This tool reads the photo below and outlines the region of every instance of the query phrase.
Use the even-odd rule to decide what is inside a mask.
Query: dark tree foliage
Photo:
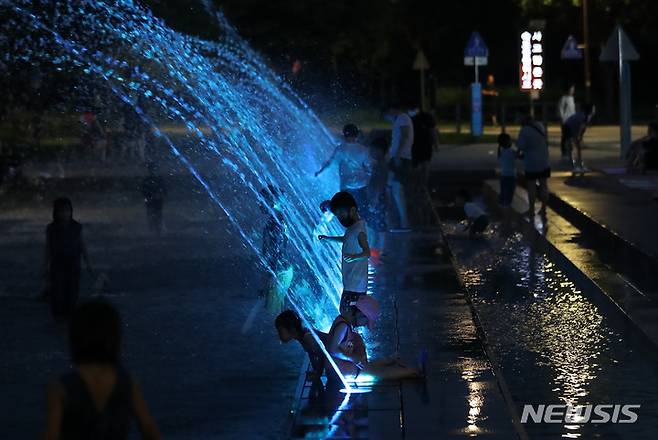
[[[215,11],[222,11],[242,36],[307,98],[319,102],[360,105],[365,101],[380,106],[391,100],[417,95],[418,74],[410,69],[417,51],[422,48],[429,61],[428,85],[465,86],[473,80],[472,68],[463,67],[463,48],[471,32],[478,29],[490,48],[489,65],[481,70],[482,75],[494,72],[498,86],[518,86],[518,34],[530,19],[546,19],[546,64],[548,92],[544,95],[550,99],[571,82],[583,89],[583,62],[560,60],[560,49],[569,35],[574,35],[582,43],[582,0],[349,0],[141,0],[147,7],[177,30],[209,39],[221,38],[221,30],[214,16]],[[641,61],[633,63],[634,106],[650,109],[656,104],[658,89],[654,84],[651,54],[658,52],[658,0],[589,0],[592,78],[594,99],[612,112],[615,107],[616,69],[598,62],[599,53],[615,24],[621,23],[640,52]],[[300,68],[296,75],[292,72],[294,63]]]
[[[409,0],[302,0],[146,0],[149,6],[171,24],[183,31],[209,36],[218,31],[208,10],[214,7],[221,10],[251,44],[266,56],[277,70],[291,79],[299,89],[310,93],[330,90],[338,100],[352,95],[356,100],[369,99],[376,103],[416,94],[417,74],[410,69],[417,50],[421,47],[430,61],[429,83],[445,85],[467,85],[472,79],[472,70],[463,66],[463,48],[471,32],[478,29],[490,47],[489,65],[481,73],[495,73],[499,86],[518,84],[518,34],[530,19],[546,19],[547,85],[556,93],[572,82],[583,88],[583,62],[560,60],[560,49],[569,35],[573,35],[582,43],[582,10],[580,0],[469,0],[447,1]],[[643,57],[633,67],[634,89],[652,83],[651,54],[658,50],[658,2],[651,0],[589,0],[593,90],[596,95],[606,95],[609,108],[614,97],[615,69],[598,62],[599,51],[617,22],[622,23]],[[644,89],[638,98],[653,106],[656,91]],[[292,79],[291,70],[294,60],[301,61],[301,72]]]

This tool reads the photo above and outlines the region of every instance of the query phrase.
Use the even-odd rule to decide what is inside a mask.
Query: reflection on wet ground
[[[632,331],[610,311],[599,308],[544,254],[531,246],[519,235],[502,238],[494,232],[480,240],[470,240],[461,234],[454,224],[445,224],[449,242],[458,262],[458,270],[471,296],[491,348],[495,354],[520,412],[524,404],[568,404],[572,406],[590,404],[642,404],[637,423],[631,425],[603,424],[528,424],[526,428],[531,438],[536,435],[548,435],[569,438],[653,438],[653,430],[658,424],[658,372],[655,367],[655,358],[650,348],[637,344],[637,338],[625,337]]]
[[[508,439],[517,437],[485,354],[469,308],[452,267],[445,256],[439,252],[442,245],[439,232],[435,230],[430,232],[387,236],[387,250],[388,256],[372,275],[372,294],[381,302],[381,316],[374,332],[364,332],[370,358],[380,359],[397,352],[401,358],[411,364],[422,347],[428,348],[430,355],[427,381],[382,381],[370,384],[368,377],[359,375],[358,391],[366,389],[367,393],[344,394],[301,379],[291,436],[295,438],[426,439],[485,435],[489,438]]]

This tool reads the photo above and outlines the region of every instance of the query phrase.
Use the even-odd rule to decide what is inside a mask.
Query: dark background
[[[583,60],[560,60],[560,50],[570,34],[583,43],[581,0],[459,0],[455,1],[387,0],[140,0],[175,30],[213,40],[222,39],[222,32],[215,16],[216,11],[222,11],[243,37],[320,113],[381,109],[393,101],[414,105],[419,101],[419,74],[411,69],[417,51],[422,48],[431,66],[427,76],[429,102],[435,110],[439,107],[449,119],[458,103],[465,109],[469,106],[468,86],[473,80],[473,68],[463,66],[463,49],[473,30],[479,31],[490,48],[489,64],[481,69],[481,80],[493,72],[503,101],[510,107],[527,108],[527,96],[519,91],[518,78],[519,34],[531,19],[545,19],[546,86],[540,100],[553,106],[569,83],[577,86],[576,102],[585,103]],[[640,60],[632,63],[633,116],[636,123],[655,118],[658,98],[652,55],[658,52],[658,2],[654,0],[589,0],[592,91],[592,100],[599,108],[595,123],[617,123],[617,65],[599,62],[600,51],[617,23],[621,23],[640,54]],[[25,95],[14,99],[35,110],[50,108],[70,94],[77,75],[57,73],[50,65],[30,66],[15,62],[7,66],[0,65],[0,89]],[[41,90],[59,91],[33,98],[34,77],[39,77]],[[16,35],[5,35],[0,41],[0,47],[22,34],[17,28]],[[296,61],[301,69],[294,75],[291,68]],[[47,9],[49,1],[36,2]],[[548,111],[553,118],[555,113],[551,106]]]
[[[478,29],[490,48],[489,65],[483,68],[482,74],[494,73],[499,88],[518,89],[518,33],[532,19],[546,19],[547,83],[546,99],[555,98],[571,81],[577,85],[582,101],[584,86],[583,61],[560,61],[560,51],[567,37],[572,34],[582,43],[582,6],[578,0],[470,0],[448,1],[397,0],[343,1],[307,0],[214,0],[145,0],[146,4],[170,25],[182,31],[208,38],[218,38],[218,29],[209,11],[215,7],[222,11],[242,36],[264,55],[276,70],[290,80],[302,95],[317,105],[355,106],[366,101],[369,105],[382,106],[391,100],[404,100],[417,96],[418,74],[410,69],[418,48],[422,48],[430,62],[429,83],[431,87],[466,87],[473,79],[472,68],[463,67],[463,49],[471,32]],[[651,57],[658,49],[658,2],[651,0],[589,0],[592,80],[592,98],[612,119],[616,111],[616,66],[599,62],[598,57],[615,24],[621,22],[642,58],[632,64],[634,113],[647,117],[653,116],[657,91]],[[294,60],[301,61],[301,72],[291,75]]]

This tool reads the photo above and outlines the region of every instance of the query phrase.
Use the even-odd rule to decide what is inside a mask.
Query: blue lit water
[[[336,224],[322,222],[319,204],[337,189],[337,178],[329,172],[320,180],[312,176],[330,153],[335,141],[313,113],[240,37],[220,14],[217,19],[223,33],[220,41],[205,41],[175,32],[137,3],[129,0],[38,2],[22,0],[0,2],[4,18],[2,28],[3,64],[19,63],[47,70],[52,69],[88,78],[89,83],[98,84],[113,98],[128,104],[154,131],[163,147],[169,150],[198,182],[211,200],[224,211],[232,226],[229,234],[240,234],[244,248],[260,257],[260,237],[265,218],[259,206],[264,200],[259,191],[271,184],[283,191],[282,210],[290,245],[287,253],[295,265],[295,279],[288,297],[316,327],[327,329],[336,313],[340,290],[339,256],[337,247],[322,245],[313,238],[320,228],[335,232]]]
[[[506,238],[491,232],[484,240],[470,240],[453,224],[446,224],[450,245],[458,262],[458,269],[471,295],[488,340],[520,414],[523,404],[641,404],[638,422],[632,425],[604,424],[555,424],[525,425],[530,438],[547,435],[551,438],[599,438],[652,439],[658,422],[658,373],[654,348],[643,345],[617,314],[594,303],[585,292],[544,253],[518,235]]]

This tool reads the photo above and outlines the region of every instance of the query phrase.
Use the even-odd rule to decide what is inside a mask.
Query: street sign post
[[[631,99],[631,85],[630,66],[629,61],[639,60],[639,55],[632,43],[620,25],[617,25],[610,36],[606,45],[603,49],[600,56],[600,61],[605,62],[617,62],[619,69],[619,92],[620,114],[620,156],[623,157],[627,151],[631,141],[631,126],[632,122]]]
[[[471,105],[472,109],[471,118],[471,134],[474,136],[481,136],[483,133],[483,121],[482,100],[481,85],[479,82],[471,83]]]
[[[425,70],[428,70],[430,68],[429,63],[425,55],[422,50],[419,50],[415,59],[413,66],[412,65],[413,70],[418,70],[420,73],[420,85],[421,107],[421,111],[426,111],[427,109],[426,101],[425,84]]]
[[[475,82],[479,82],[478,73],[478,66],[484,66],[488,64],[488,56],[489,52],[486,44],[478,32],[473,32],[468,41],[464,51],[464,64],[468,66],[473,65],[475,72]]]
[[[481,86],[479,82],[479,76],[478,67],[483,66],[488,64],[488,60],[489,52],[486,44],[478,32],[473,32],[468,41],[464,51],[464,64],[468,66],[474,65],[474,82],[471,86],[471,132],[473,136],[479,136],[483,134],[482,113],[482,103]]]
[[[582,49],[578,47],[577,41],[574,37],[570,35],[567,39],[562,49],[561,54],[561,59],[566,60],[579,60],[583,58],[583,53]]]

